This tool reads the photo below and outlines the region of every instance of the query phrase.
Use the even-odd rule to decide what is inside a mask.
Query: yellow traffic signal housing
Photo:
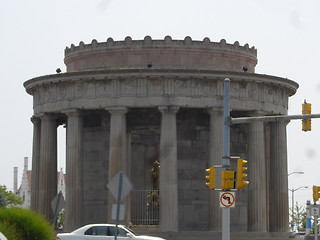
[[[211,189],[215,189],[216,182],[215,178],[216,180],[216,169],[214,168],[209,168],[205,170],[207,171],[206,172],[210,173],[208,174],[210,175],[206,176],[206,179],[209,181],[207,182],[206,183],[207,187]]]
[[[237,161],[237,166],[236,183],[236,188],[239,189],[243,189],[246,185],[250,184],[248,183],[250,182],[244,179],[248,176],[247,175],[245,172],[247,169],[248,168],[244,166],[247,162],[246,160],[239,158]]]
[[[231,189],[235,187],[234,185],[235,183],[235,172],[233,171],[226,170],[222,170],[222,179],[221,188],[224,189]]]
[[[302,119],[302,130],[305,131],[311,131],[311,118],[306,118],[308,119]],[[305,114],[311,114],[311,105],[310,103],[306,103],[306,100],[302,105],[302,112],[303,116]]]
[[[314,202],[317,202],[320,197],[320,186],[313,186],[313,198]]]

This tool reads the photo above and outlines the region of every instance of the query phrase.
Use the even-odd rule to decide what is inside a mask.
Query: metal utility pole
[[[317,225],[318,220],[318,216],[316,215],[314,215],[314,239],[317,240],[318,240],[318,223]]]
[[[227,169],[230,164],[230,79],[226,78],[224,81],[224,100],[223,104],[224,106],[223,115],[224,119],[223,138],[223,149],[222,168],[223,170],[227,170]],[[222,240],[230,240],[230,209],[229,207],[226,207],[222,208]]]
[[[291,225],[292,229],[292,234],[294,231],[295,221],[294,217],[295,217],[294,213],[295,209],[294,196],[295,191],[296,191],[303,188],[308,188],[308,186],[302,186],[300,187],[299,187],[295,189],[294,190],[293,188],[288,190],[291,191],[292,195],[292,227]]]
[[[119,174],[119,183],[118,190],[117,203],[116,218],[116,222],[115,233],[114,240],[117,240],[118,232],[119,219],[120,211],[121,196],[123,184],[123,174],[121,171]]]

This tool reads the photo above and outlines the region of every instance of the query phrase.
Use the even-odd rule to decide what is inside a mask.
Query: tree
[[[294,207],[290,209],[291,214],[291,224],[292,224],[297,227],[296,228],[297,231],[305,231],[306,225],[306,214],[307,216],[306,208],[302,206],[299,206],[297,202]]]
[[[8,191],[6,186],[4,185],[0,185],[0,207],[11,207],[15,206],[20,205],[24,202],[23,201],[20,197],[15,195],[12,191]]]

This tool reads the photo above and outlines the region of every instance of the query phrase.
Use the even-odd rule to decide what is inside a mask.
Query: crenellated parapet
[[[191,37],[187,36],[184,40],[173,40],[170,36],[166,36],[163,40],[153,40],[150,36],[146,36],[143,40],[134,40],[130,37],[126,37],[124,41],[115,41],[109,37],[106,42],[100,42],[93,40],[89,45],[81,41],[77,47],[73,44],[65,49],[65,63],[67,66],[67,71],[75,71],[113,69],[143,69],[147,68],[164,69],[188,69],[230,71],[242,72],[243,71],[254,73],[257,62],[257,51],[255,47],[251,47],[247,44],[241,47],[238,41],[233,44],[229,44],[223,39],[219,42],[211,42],[209,38],[204,38],[203,41],[194,41]]]
[[[74,53],[81,51],[92,51],[96,49],[102,49],[107,48],[111,49],[124,48],[142,48],[140,47],[147,48],[155,47],[172,48],[172,47],[179,48],[183,48],[187,47],[196,49],[199,48],[213,49],[242,51],[257,56],[257,49],[254,47],[249,48],[249,44],[245,44],[244,46],[240,46],[238,40],[232,44],[227,43],[225,39],[223,39],[219,42],[211,42],[208,37],[204,38],[203,41],[194,41],[191,37],[187,36],[184,40],[173,40],[170,36],[166,36],[163,40],[152,40],[151,36],[147,36],[142,40],[134,40],[129,36],[123,41],[115,41],[111,38],[108,38],[106,42],[99,42],[95,39],[89,44],[85,44],[82,40],[77,47],[73,44],[71,44],[71,47],[66,47],[65,52],[65,57],[70,56]]]

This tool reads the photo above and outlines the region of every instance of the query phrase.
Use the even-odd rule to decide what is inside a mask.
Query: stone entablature
[[[152,40],[150,36],[146,36],[143,40],[132,40],[131,37],[126,37],[124,41],[114,41],[111,37],[105,42],[100,43],[93,39],[90,45],[80,42],[78,47],[73,44],[65,49],[65,62],[68,72],[73,71],[104,69],[134,68],[143,69],[147,68],[166,69],[185,69],[220,70],[242,72],[245,67],[246,71],[251,73],[255,72],[255,67],[257,63],[257,50],[253,47],[250,48],[248,43],[241,47],[237,41],[233,44],[229,44],[223,39],[219,42],[211,42],[209,38],[204,38],[203,41],[193,41],[191,37],[187,37],[183,40],[172,40],[171,36],[167,36],[162,40]]]
[[[84,109],[93,109],[117,106],[130,107],[175,106],[197,108],[222,107],[223,85],[223,79],[228,76],[232,81],[231,97],[235,100],[231,101],[232,109],[249,111],[253,110],[263,111],[270,114],[286,114],[288,105],[288,97],[294,94],[299,85],[288,79],[265,75],[242,73],[215,71],[162,70],[141,69],[139,70],[115,70],[93,71],[59,74],[40,77],[29,80],[24,84],[28,93],[34,96],[34,113],[38,114],[46,112],[60,112],[71,108]]]

